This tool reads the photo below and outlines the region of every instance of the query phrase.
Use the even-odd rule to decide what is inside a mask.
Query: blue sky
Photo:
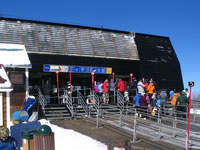
[[[101,27],[105,28],[141,33],[164,36],[169,37],[175,50],[181,66],[182,74],[185,87],[187,87],[188,81],[195,81],[195,86],[192,91],[200,91],[200,70],[198,65],[200,64],[200,36],[200,0],[128,0],[58,0],[54,1],[48,0],[39,0],[29,1],[21,0],[17,1],[13,0],[2,0],[0,7],[0,12],[3,16],[36,20],[40,20],[70,24],[75,24],[87,26]]]

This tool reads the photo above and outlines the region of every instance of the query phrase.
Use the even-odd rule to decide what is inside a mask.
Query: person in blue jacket
[[[5,127],[1,127],[0,130],[0,150],[18,150],[17,146],[17,142],[16,139],[10,136],[9,135],[9,129]]]
[[[140,106],[140,100],[139,102],[141,95],[141,93],[138,93],[134,98],[135,106],[138,107]]]
[[[140,117],[142,115],[137,113],[141,112],[140,111],[140,101],[141,93],[138,93],[134,98],[135,105],[137,112],[136,116],[137,115]]]

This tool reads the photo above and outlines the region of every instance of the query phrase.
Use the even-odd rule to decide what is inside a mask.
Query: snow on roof
[[[5,66],[3,67],[18,68],[30,68],[32,67],[27,53],[24,45],[14,44],[6,44],[0,43],[0,64],[2,64]]]
[[[11,83],[7,75],[3,66],[4,65],[0,65],[0,92],[11,91],[13,90]]]

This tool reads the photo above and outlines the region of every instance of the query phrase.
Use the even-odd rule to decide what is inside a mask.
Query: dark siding
[[[164,37],[154,36],[142,34],[136,34],[136,36],[135,41],[137,46],[140,59],[140,64],[141,76],[147,78],[153,78],[153,80],[155,80],[158,89],[160,88],[173,89],[182,90],[183,88],[183,84],[181,70],[179,62],[171,43],[168,37]]]
[[[118,59],[108,59],[92,57],[86,57],[72,56],[58,55],[44,54],[28,53],[29,57],[32,64],[32,69],[30,69],[30,73],[33,72],[43,72],[43,64],[65,65],[70,65],[85,66],[89,66],[108,67],[112,67],[112,71],[115,72],[116,75],[125,75],[130,76],[128,75],[132,72],[134,75],[139,76],[139,61],[130,60]]]

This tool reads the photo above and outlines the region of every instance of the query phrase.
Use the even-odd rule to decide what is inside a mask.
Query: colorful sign
[[[68,69],[69,71],[69,67],[68,66],[58,65],[44,65],[43,68],[44,72],[57,72],[55,71],[64,72],[69,72]]]
[[[96,74],[111,74],[112,72],[112,68],[108,67],[97,67],[81,66],[72,66],[56,65],[46,65],[46,63],[43,67],[43,71],[46,72],[57,72],[55,71],[63,72],[67,72],[71,71],[73,73],[89,73],[94,72]]]

